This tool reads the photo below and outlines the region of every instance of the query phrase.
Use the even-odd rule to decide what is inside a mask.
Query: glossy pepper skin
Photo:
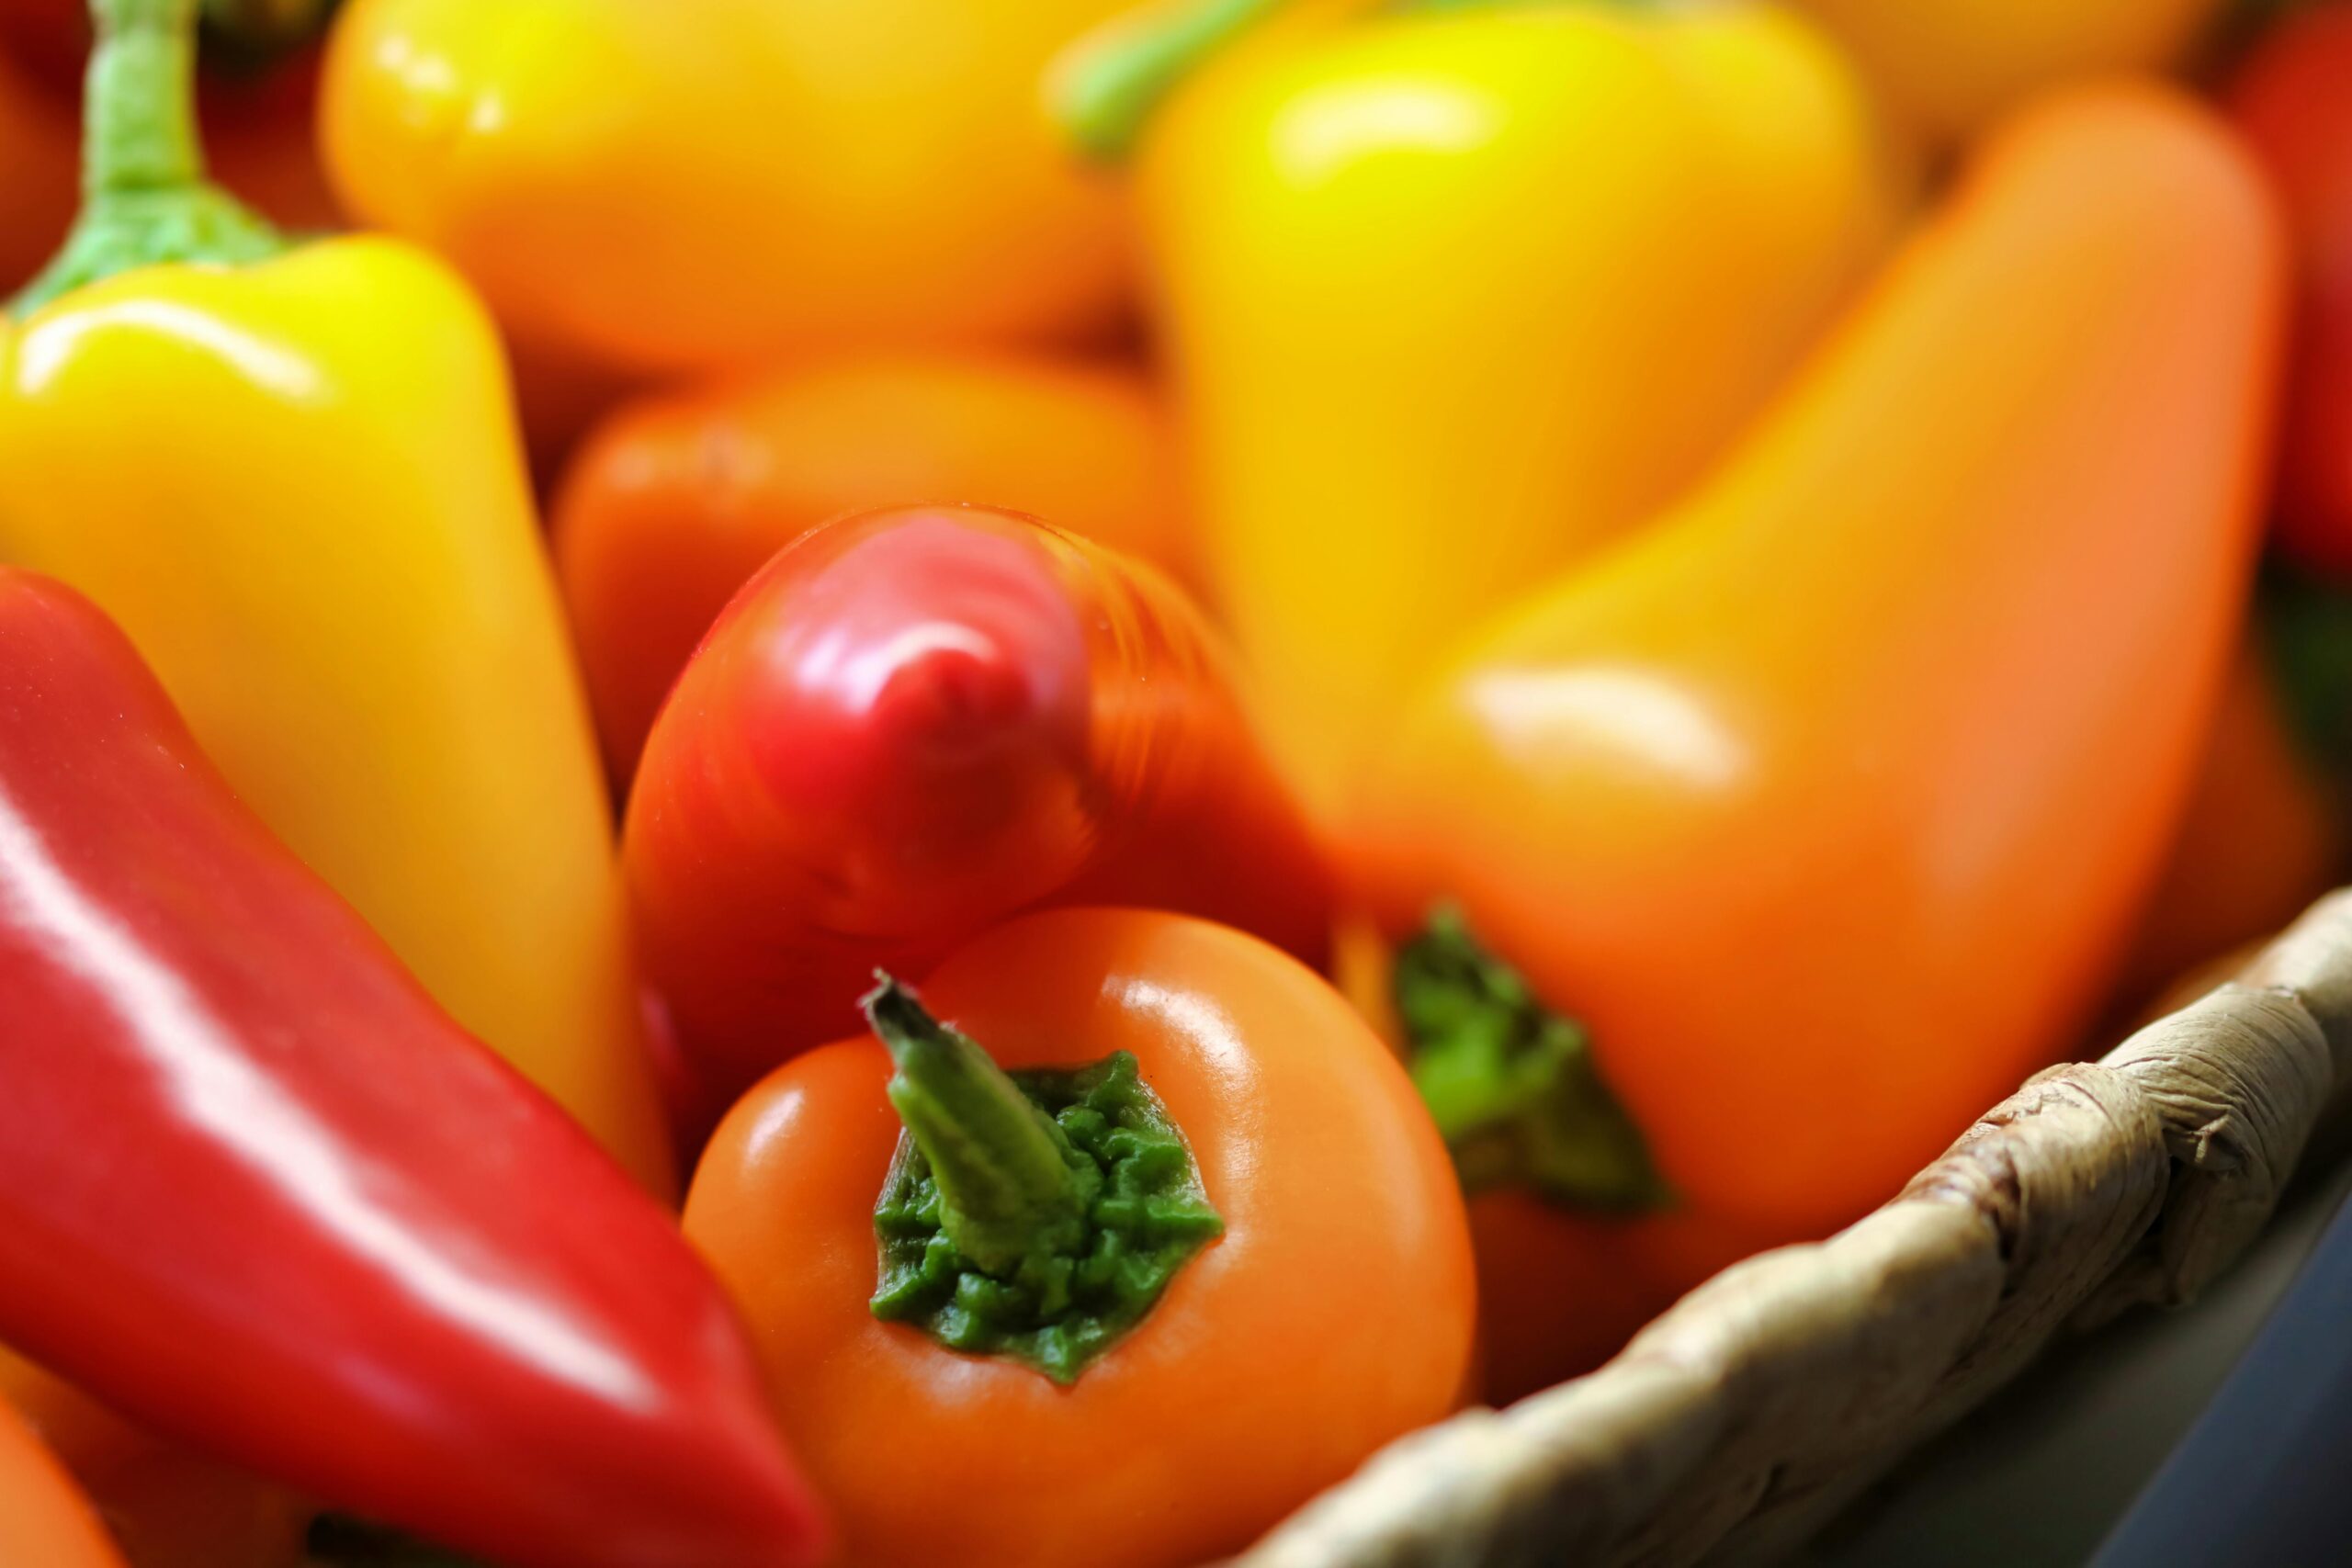
[[[637,0],[351,0],[332,41],[321,125],[336,186],[355,215],[447,254],[484,293],[503,321],[533,340],[646,370],[759,365],[814,348],[854,344],[996,345],[1056,341],[1099,332],[1117,315],[1126,268],[1114,193],[1085,177],[1058,150],[1038,103],[1038,77],[1056,48],[1117,8],[1119,0],[710,0],[656,6]]]
[[[2285,202],[2298,265],[2299,308],[2279,471],[2276,538],[2287,555],[2339,581],[2352,578],[2352,14],[2336,6],[2293,13],[2276,23],[2239,69],[2227,92],[2232,117],[2275,179]]]
[[[782,551],[745,587],[712,629],[654,726],[629,804],[623,853],[648,977],[668,1003],[695,1079],[723,1106],[773,1066],[856,1026],[855,1002],[877,965],[917,976],[979,931],[1037,902],[1131,902],[1227,920],[1318,963],[1328,940],[1329,877],[1295,807],[1261,753],[1221,649],[1182,594],[1154,572],[1031,518],[990,509],[917,507],[866,513],[816,529]]]
[[[558,570],[612,776],[627,782],[664,696],[720,609],[769,558],[808,528],[845,513],[912,502],[988,504],[1052,518],[1060,527],[1180,572],[1187,542],[1175,500],[1175,461],[1159,403],[1142,376],[1130,369],[1011,355],[866,355],[639,400],[606,421],[571,467],[551,513]]]
[[[79,1493],[67,1472],[19,1416],[0,1400],[0,1561],[48,1568],[125,1568],[124,1561],[112,1543],[89,1500]]]
[[[212,250],[190,261],[136,265],[75,287],[70,271],[0,334],[0,558],[63,578],[97,600],[138,644],[239,795],[367,918],[450,1011],[554,1096],[652,1188],[674,1181],[640,1034],[606,796],[518,450],[503,363],[490,322],[456,276],[424,253],[380,238],[332,239],[289,248],[203,186],[185,130],[187,0],[105,0],[123,11],[121,37],[96,66],[122,88],[97,100],[93,200],[76,263],[140,255],[153,204],[200,214]]]
[[[1797,7],[1813,15],[1853,53],[1898,122],[1933,151],[1948,151],[1989,128],[2034,96],[2074,79],[2129,71],[2156,71],[2180,63],[2226,7],[2225,0],[1792,0]]]
[[[764,1568],[814,1560],[811,1506],[768,1424],[737,1324],[668,1219],[556,1106],[465,1034],[420,988],[366,923],[271,835],[209,765],[130,644],[87,601],[49,579],[0,570],[0,988],[11,998],[0,1129],[0,1336],[128,1413],[330,1500],[503,1562],[558,1568],[669,1562]]]
[[[1862,94],[1835,51],[1805,25],[1768,6],[1667,7],[1571,1],[1342,17],[1240,39],[1182,83],[1141,131],[1134,177],[1182,403],[1209,583],[1268,699],[1270,731],[1317,813],[1329,811],[1408,683],[1477,616],[1639,522],[1696,478],[1760,404],[1882,249],[1895,207]]]
[[[4,1349],[0,1349],[0,1404],[13,1404],[96,1506],[130,1568],[305,1568],[304,1532],[315,1507],[291,1490],[156,1434],[123,1417],[71,1383]]]
[[[2278,222],[2256,170],[2205,111],[2157,86],[2120,85],[2055,98],[2008,126],[1781,406],[1706,487],[1605,562],[1551,585],[1483,631],[1400,718],[1345,852],[1393,931],[1447,899],[1553,1012],[1577,1020],[1674,1192],[1689,1206],[1786,1236],[1826,1232],[1881,1201],[2024,1075],[2069,1046],[2106,987],[2177,825],[2235,639],[2255,542],[2284,279]]]
[[[893,1062],[873,1037],[828,1045],[777,1071],[733,1110],[699,1167],[686,1204],[686,1232],[730,1289],[752,1327],[784,1424],[838,1516],[846,1560],[872,1568],[956,1562],[978,1568],[1172,1568],[1229,1554],[1393,1438],[1450,1411],[1470,1370],[1473,1280],[1459,1198],[1442,1147],[1396,1061],[1328,984],[1275,950],[1230,930],[1161,913],[1067,908],[1012,921],[959,952],[920,987],[924,1003],[1010,1068],[1077,1065],[1128,1050],[1187,1140],[1225,1232],[1185,1263],[1146,1317],[1067,1388],[1014,1361],[966,1356],[867,1308],[876,1280],[875,1208],[901,1127],[886,1092]],[[909,1507],[909,1487],[953,1504]]]

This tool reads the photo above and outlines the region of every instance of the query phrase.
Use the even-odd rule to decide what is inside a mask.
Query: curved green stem
[[[1067,1246],[1083,1229],[1089,1193],[1073,1169],[1068,1137],[976,1043],[933,1018],[910,991],[886,975],[862,1003],[873,1028],[892,1055],[895,1069],[888,1096],[929,1164],[941,1197],[940,1226],[967,1259],[988,1273],[1010,1276],[1025,1260]]]
[[[1185,77],[1219,49],[1289,1],[1285,0],[1174,0],[1115,21],[1078,42],[1056,65],[1049,88],[1052,112],[1067,138],[1085,157],[1108,164],[1124,161],[1160,101]]]
[[[141,266],[174,262],[236,263],[262,259],[282,248],[275,230],[206,179],[195,103],[197,0],[90,0],[95,42],[85,84],[82,212],[60,254],[12,305],[19,314],[96,280]]]
[[[1650,1159],[1643,1134],[1603,1080],[1583,1029],[1543,1007],[1521,976],[1478,944],[1457,910],[1443,907],[1432,913],[1422,933],[1397,953],[1391,986],[1408,1037],[1409,1071],[1447,1142],[1466,1191],[1521,1186],[1564,1206],[1627,1213],[1666,1206],[1673,1197]]]

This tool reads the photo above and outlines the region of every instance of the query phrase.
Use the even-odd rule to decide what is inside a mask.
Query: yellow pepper
[[[1946,150],[1985,128],[2025,97],[2074,76],[2162,67],[2177,62],[2224,5],[2224,0],[1794,0],[1848,45],[1883,95],[1893,116],[1930,149]]]
[[[673,1179],[627,955],[608,809],[525,477],[503,363],[489,319],[454,276],[424,253],[379,238],[334,239],[289,248],[202,177],[189,97],[195,0],[97,0],[83,219],[65,250],[0,333],[0,558],[66,579],[99,601],[138,643],[229,780],[294,850],[353,902],[451,1012],[580,1117],[642,1180],[665,1190]]]
[[[1136,184],[1189,431],[1212,583],[1267,693],[1272,731],[1308,796],[1326,813],[1398,692],[1454,634],[1503,599],[1645,518],[1695,479],[1769,394],[1883,248],[1900,204],[1862,94],[1833,46],[1770,6],[1660,7],[1609,0],[1391,10],[1223,38],[1275,8],[1260,0],[1211,0],[1128,23],[1068,65],[1063,90],[1078,138],[1102,152],[1162,92],[1136,142]]]

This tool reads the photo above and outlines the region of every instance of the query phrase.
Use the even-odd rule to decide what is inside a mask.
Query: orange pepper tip
[[[1613,1214],[1646,1213],[1673,1206],[1677,1200],[1652,1161],[1644,1135],[1603,1078],[1583,1028],[1545,1008],[1521,976],[1478,943],[1458,908],[1440,905],[1419,935],[1398,951],[1390,982],[1408,1043],[1409,1073],[1445,1139],[1466,1193],[1520,1187],[1565,1208]]]
[[[90,0],[96,37],[85,94],[83,209],[58,255],[9,307],[18,316],[93,282],[141,267],[170,263],[198,262],[231,265],[265,259],[284,246],[275,229],[206,177],[196,112],[196,35],[198,0]]]
[[[1124,164],[1158,107],[1185,77],[1233,39],[1289,0],[1178,0],[1133,13],[1091,32],[1066,50],[1050,68],[1046,86],[1049,114],[1073,149],[1087,161],[1110,167]]]

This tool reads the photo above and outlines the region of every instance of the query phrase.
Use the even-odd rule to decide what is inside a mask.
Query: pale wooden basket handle
[[[1562,1564],[1683,1564],[1705,1559],[1768,1559],[1804,1538],[1910,1448],[1955,1420],[2014,1377],[2063,1325],[2090,1326],[2135,1303],[2187,1302],[2259,1234],[2328,1104],[2352,1082],[2352,889],[2324,899],[2231,982],[2134,1034],[2100,1061],[2046,1070],[1987,1115],[1889,1204],[1826,1242],[1770,1252],[1733,1267],[1684,1298],[1600,1371],[1499,1412],[1473,1411],[1398,1441],[1238,1559],[1237,1568],[1555,1568]]]

